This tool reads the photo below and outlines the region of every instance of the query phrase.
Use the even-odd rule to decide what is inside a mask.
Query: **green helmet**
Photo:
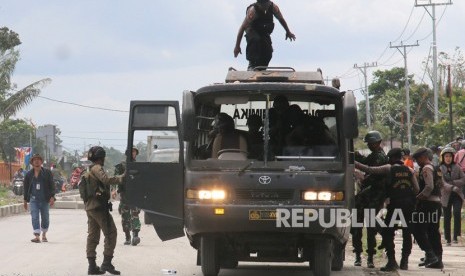
[[[376,143],[382,141],[382,137],[380,132],[376,131],[370,131],[365,135],[364,140],[364,142],[371,144],[372,143]]]
[[[444,148],[441,152],[441,157],[444,157],[444,154],[449,153],[451,153],[453,157],[455,155],[456,151],[454,148],[450,147],[448,147]]]

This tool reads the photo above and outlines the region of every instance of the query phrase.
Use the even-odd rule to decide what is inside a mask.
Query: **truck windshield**
[[[225,101],[216,101],[217,105],[206,103],[197,111],[198,135],[194,145],[194,159],[199,160],[240,161],[248,161],[253,160],[259,162],[287,163],[292,162],[306,163],[330,161],[334,162],[340,160],[337,109],[340,109],[335,98],[329,98],[322,101],[321,97],[317,100],[310,97],[289,98],[283,95],[263,95],[263,99],[238,97],[236,103],[224,103]]]

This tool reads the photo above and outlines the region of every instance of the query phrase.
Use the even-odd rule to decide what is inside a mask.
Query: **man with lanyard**
[[[41,243],[40,234],[42,230],[42,242],[48,242],[46,235],[49,227],[49,208],[54,205],[55,199],[55,192],[52,174],[50,170],[42,167],[43,159],[40,154],[34,154],[30,160],[30,164],[34,167],[26,173],[24,184],[24,209],[28,210],[28,201],[30,205],[34,237],[30,242]]]
[[[140,243],[140,238],[138,235],[141,227],[140,218],[139,220],[140,209],[127,205],[127,201],[125,193],[125,183],[119,184],[117,192],[120,194],[120,202],[118,210],[122,217],[122,224],[123,230],[125,234],[125,240],[124,245],[131,245],[135,246]],[[126,162],[124,161],[119,164],[115,166],[115,175],[121,175],[125,173],[126,167]],[[133,147],[130,154],[132,161],[135,161],[136,157],[139,153],[137,148]],[[133,237],[131,242],[131,229],[133,233]],[[129,155],[128,151],[125,155]]]
[[[385,223],[388,227],[382,230],[383,243],[387,252],[388,262],[380,271],[394,271],[399,267],[395,259],[394,240],[395,228],[391,223],[395,210],[401,210],[406,225],[402,225],[403,242],[402,247],[402,256],[400,268],[404,270],[408,270],[408,258],[411,252],[412,247],[411,228],[410,221],[415,205],[415,196],[419,190],[418,183],[414,175],[414,170],[404,165],[402,161],[403,151],[399,148],[393,148],[388,152],[389,164],[377,167],[372,167],[364,165],[355,161],[355,167],[360,170],[371,174],[386,175],[389,180],[386,186],[386,196],[389,200],[387,207],[387,214],[385,219]],[[399,220],[399,216],[394,219]]]
[[[268,66],[271,59],[273,51],[271,37],[274,27],[273,17],[276,17],[285,30],[286,32],[286,41],[289,37],[290,42],[296,39],[295,35],[290,31],[288,26],[280,11],[279,7],[269,0],[257,0],[257,2],[249,6],[246,12],[246,16],[237,34],[236,43],[234,50],[234,55],[236,58],[240,52],[242,54],[240,44],[245,31],[246,33],[247,46],[246,51],[246,58],[249,62],[248,70],[250,71],[259,66]]]
[[[420,192],[417,196],[417,205],[413,216],[414,224],[415,237],[421,249],[426,252],[425,257],[420,265],[429,268],[443,268],[442,255],[443,251],[441,241],[441,235],[439,231],[439,225],[441,214],[440,190],[439,186],[440,176],[431,163],[433,155],[432,150],[423,147],[414,152],[413,157],[420,167],[419,174],[419,184]]]
[[[361,191],[355,196],[355,207],[357,210],[357,216],[356,218],[358,223],[363,223],[364,219],[364,209],[374,209],[377,214],[384,203],[385,193],[384,189],[385,183],[384,177],[379,175],[367,174],[362,182]],[[368,166],[381,166],[387,164],[388,160],[381,146],[382,138],[381,134],[377,131],[369,131],[364,138],[364,142],[366,142],[371,152],[367,157],[356,155],[356,160],[359,162]],[[367,264],[367,268],[374,268],[373,256],[376,252],[376,238],[377,230],[373,225],[372,227],[367,227],[367,255],[368,253]],[[351,229],[355,258],[354,266],[361,266],[361,253],[363,252],[362,241],[362,228],[356,228],[354,227]]]

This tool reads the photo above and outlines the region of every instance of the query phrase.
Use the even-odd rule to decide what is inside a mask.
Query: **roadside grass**
[[[8,187],[0,187],[0,206],[3,206],[12,204],[21,203],[23,198],[22,196],[15,196],[12,192]]]

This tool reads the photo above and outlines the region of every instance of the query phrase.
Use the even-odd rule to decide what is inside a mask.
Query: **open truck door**
[[[184,236],[183,208],[184,204],[184,160],[182,136],[180,132],[181,121],[178,101],[131,101],[130,108],[127,149],[138,147],[139,153],[135,161],[128,157],[125,181],[126,181],[126,197],[129,205],[143,209],[149,217],[160,239],[164,241]]]

